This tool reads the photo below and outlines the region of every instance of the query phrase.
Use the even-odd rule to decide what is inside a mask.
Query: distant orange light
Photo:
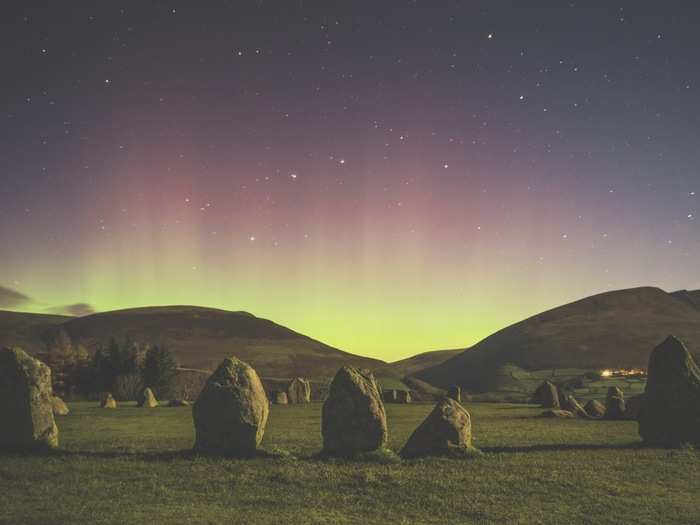
[[[607,369],[602,371],[601,372],[601,376],[605,377],[609,377],[612,376],[613,372],[612,370]]]

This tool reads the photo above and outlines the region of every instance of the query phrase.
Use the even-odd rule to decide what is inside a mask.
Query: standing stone
[[[561,403],[561,409],[567,411],[572,412],[575,416],[582,417],[589,417],[585,410],[575,398],[573,395],[568,395],[564,397]]]
[[[117,406],[116,400],[114,398],[111,393],[105,393],[101,398],[100,404],[101,408],[111,409],[115,409]]]
[[[585,412],[591,417],[596,418],[600,418],[604,417],[606,413],[606,409],[604,405],[600,402],[596,400],[590,400],[584,407]]]
[[[274,400],[275,404],[288,404],[288,397],[286,392],[280,391],[276,391],[275,394]]]
[[[70,411],[66,403],[59,397],[54,395],[51,398],[52,409],[55,416],[64,416],[68,415]]]
[[[199,453],[230,456],[250,456],[255,454],[257,447],[262,440],[269,413],[269,404],[261,381],[254,369],[247,364],[234,357],[225,359],[208,380],[193,407],[193,415],[196,437],[194,448]]]
[[[461,389],[459,385],[453,385],[448,389],[447,393],[447,397],[451,398],[459,403],[461,403]]]
[[[289,403],[309,403],[311,399],[311,389],[310,382],[306,379],[298,377],[291,381],[287,389],[287,398]]]
[[[384,401],[391,403],[395,403],[397,400],[397,391],[393,389],[389,389],[391,390],[383,390],[383,397]]]
[[[2,420],[0,427],[0,450],[15,451],[40,451],[58,447],[58,429],[55,423],[52,405],[51,371],[48,366],[17,348],[1,348],[0,353],[0,416]]]
[[[648,444],[666,446],[677,446],[683,444],[700,445],[700,370],[683,343],[670,335],[665,341],[655,348],[651,354],[648,367],[648,377],[644,398],[638,416],[639,433],[643,441]]]
[[[471,420],[469,414],[460,403],[449,397],[446,397],[439,401],[431,413],[427,417],[413,432],[399,454],[404,458],[411,458],[427,456],[448,455],[454,452],[471,448],[472,440]]]
[[[549,381],[545,381],[535,392],[533,398],[534,402],[540,404],[543,408],[560,409],[560,401],[557,387]]]
[[[410,391],[406,390],[398,390],[397,393],[397,403],[404,403],[404,404],[413,402],[412,401],[412,399]]]
[[[623,392],[619,387],[610,387],[607,393],[605,407],[606,407],[605,414],[606,419],[617,420],[623,418],[626,410],[626,405]]]
[[[158,402],[156,398],[151,389],[147,387],[140,394],[137,400],[138,407],[147,408],[154,408],[158,406]]]
[[[370,371],[351,367],[342,367],[336,374],[329,388],[329,393],[322,410],[322,423],[323,453],[330,455],[348,455],[376,450],[385,447],[388,439],[388,432],[385,408],[381,399],[375,378]]]

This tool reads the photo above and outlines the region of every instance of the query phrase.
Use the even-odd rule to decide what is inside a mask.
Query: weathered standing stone
[[[605,406],[605,415],[606,419],[617,420],[623,418],[626,410],[626,405],[623,392],[620,388],[613,386],[608,389]]]
[[[276,391],[275,394],[274,400],[275,404],[288,404],[288,396],[286,392],[280,391]]]
[[[101,408],[112,409],[116,408],[117,406],[116,400],[114,398],[111,393],[105,393],[101,398],[100,404]]]
[[[472,432],[470,415],[458,401],[448,397],[446,397],[439,401],[431,413],[427,417],[413,432],[399,454],[404,458],[411,458],[427,456],[448,455],[454,451],[470,449],[472,442]]]
[[[648,378],[643,402],[640,409],[638,420],[640,436],[645,443],[664,446],[677,446],[683,444],[700,445],[700,370],[683,343],[670,335],[665,341],[655,348],[651,354],[648,367]]]
[[[575,398],[573,395],[566,395],[561,403],[561,409],[567,411],[572,412],[575,416],[582,417],[589,417],[585,410]]]
[[[342,367],[336,374],[329,388],[329,393],[322,410],[322,423],[323,453],[331,455],[351,455],[355,453],[367,452],[385,447],[388,439],[388,431],[385,409],[374,377],[371,372],[352,367]]]
[[[158,406],[158,402],[154,394],[151,389],[147,387],[140,394],[137,400],[137,406],[144,408],[154,408]]]
[[[0,416],[3,422],[0,426],[0,450],[15,451],[38,451],[58,447],[58,429],[55,423],[52,405],[51,371],[48,366],[17,348],[1,348],[0,353]]]
[[[51,399],[52,408],[54,415],[65,416],[69,414],[70,410],[66,403],[60,397],[53,395]]]
[[[556,409],[545,410],[541,415],[541,417],[550,418],[576,418],[575,414],[571,412],[566,410]]]
[[[298,377],[291,381],[287,389],[287,398],[289,403],[309,403],[311,399],[311,389],[310,382],[306,379]]]
[[[584,407],[585,412],[591,417],[596,418],[601,418],[605,416],[606,410],[605,406],[600,402],[596,400],[590,400]]]
[[[461,389],[459,385],[453,385],[448,389],[447,393],[447,397],[451,398],[459,403],[461,403]]]
[[[383,397],[384,401],[392,403],[395,403],[397,400],[397,391],[393,389],[389,389],[391,390],[383,390]]]
[[[558,389],[554,384],[549,381],[545,381],[535,392],[533,398],[534,402],[539,404],[545,408],[560,409],[560,403]]]
[[[412,401],[412,399],[410,391],[406,390],[398,390],[397,393],[397,403],[401,403],[405,404],[413,402]]]
[[[250,456],[254,454],[263,437],[269,413],[269,404],[261,381],[253,368],[234,357],[225,359],[217,369],[209,378],[193,407],[193,415],[196,437],[194,448],[200,453],[231,456]]]

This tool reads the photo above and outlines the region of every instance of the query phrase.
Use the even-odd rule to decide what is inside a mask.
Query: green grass
[[[194,439],[190,408],[139,409],[124,405],[113,411],[99,409],[90,404],[72,404],[72,414],[59,420],[62,451],[45,457],[0,456],[0,524],[103,523],[275,523],[437,523],[637,523],[694,523],[700,515],[700,453],[691,449],[669,450],[640,448],[634,422],[537,419],[540,409],[519,405],[469,404],[474,427],[474,443],[484,454],[470,459],[430,459],[407,461],[364,461],[323,460],[316,457],[320,449],[320,404],[273,406],[263,446],[266,453],[255,459],[241,460],[194,457],[188,451]],[[387,405],[390,429],[390,448],[397,450],[432,407],[426,404]]]

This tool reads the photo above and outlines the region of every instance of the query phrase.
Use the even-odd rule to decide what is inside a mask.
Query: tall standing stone
[[[385,447],[388,439],[388,430],[385,410],[375,378],[371,372],[353,367],[342,367],[336,374],[329,388],[329,393],[322,410],[322,423],[323,453],[330,455],[348,455],[375,450]]]
[[[623,418],[626,410],[626,405],[623,392],[620,388],[614,386],[609,388],[606,396],[605,411],[605,418],[615,420]]]
[[[469,414],[460,403],[449,397],[444,397],[427,417],[414,431],[399,454],[405,458],[440,455],[448,455],[452,452],[471,448],[472,438],[471,420]]]
[[[0,427],[0,450],[17,451],[39,451],[58,447],[58,429],[55,423],[52,402],[51,369],[40,361],[31,357],[19,348],[1,348],[0,353],[0,416],[2,420]]]
[[[448,389],[447,393],[447,397],[451,398],[459,403],[461,403],[461,389],[459,385],[453,385]]]
[[[540,404],[543,408],[560,409],[560,402],[558,388],[551,381],[545,381],[536,390],[533,397],[534,402]]]
[[[382,391],[383,395],[383,400],[390,403],[393,403],[397,401],[397,391],[394,389],[390,389],[388,390],[384,390]]]
[[[154,408],[158,406],[158,402],[152,390],[147,387],[142,391],[138,397],[137,402],[138,407],[147,408]]]
[[[292,380],[288,386],[287,391],[287,398],[289,403],[309,403],[311,400],[311,386],[309,380],[298,377]]]
[[[687,443],[695,446],[700,445],[700,370],[682,342],[670,335],[665,341],[655,348],[651,354],[648,367],[648,379],[638,418],[639,434],[646,444],[665,446],[676,446]]]
[[[254,369],[247,364],[234,357],[225,359],[210,377],[195,403],[192,410],[196,435],[195,450],[205,454],[232,456],[250,456],[254,454],[263,437],[269,413],[269,404],[261,381]]]

